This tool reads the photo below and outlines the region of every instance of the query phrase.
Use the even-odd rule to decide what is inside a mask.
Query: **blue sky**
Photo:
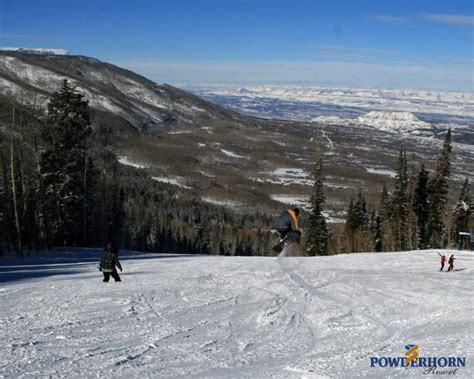
[[[474,1],[470,0],[204,0],[138,0],[132,1],[110,0],[0,0],[0,46],[45,47],[66,48],[70,53],[96,57],[136,71],[157,82],[180,83],[220,82],[231,83],[298,83],[337,86],[386,87],[459,90],[474,91]]]

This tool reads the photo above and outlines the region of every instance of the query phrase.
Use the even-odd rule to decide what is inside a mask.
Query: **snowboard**
[[[275,246],[271,249],[277,253],[281,253],[285,245],[286,239],[287,241],[288,236],[283,237],[285,238],[280,239],[280,241]]]
[[[282,241],[280,241],[277,245],[273,246],[272,250],[276,252],[277,253],[281,253],[282,249],[283,251],[284,245],[284,240]]]

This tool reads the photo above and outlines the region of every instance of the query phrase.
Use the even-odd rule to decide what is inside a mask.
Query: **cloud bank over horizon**
[[[158,83],[218,83],[295,83],[315,85],[343,87],[398,88],[408,88],[424,90],[440,90],[474,92],[473,78],[474,74],[474,66],[472,62],[466,61],[427,65],[422,63],[378,63],[335,61],[275,61],[225,60],[180,60],[152,58],[146,59],[114,60],[111,63],[136,72]]]

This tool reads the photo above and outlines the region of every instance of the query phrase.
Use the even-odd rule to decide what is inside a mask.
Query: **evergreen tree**
[[[417,242],[417,249],[424,249],[428,246],[427,233],[426,229],[427,225],[429,208],[428,203],[428,187],[429,175],[425,168],[424,162],[423,163],[415,180],[415,184],[413,196],[413,210],[416,220],[418,241]]]
[[[356,198],[351,198],[348,209],[346,219],[346,228],[353,232],[359,229],[369,229],[369,218],[367,210],[366,200],[364,195],[361,189],[359,189]]]
[[[354,201],[355,201],[353,197],[351,197],[346,214],[346,218],[345,225],[347,230],[351,232],[354,232],[357,228],[358,227],[358,223],[356,215],[354,209]]]
[[[83,239],[85,193],[84,192],[85,174],[87,170],[87,138],[91,133],[87,102],[82,94],[78,93],[68,82],[64,81],[62,88],[53,95],[48,105],[48,122],[42,133],[44,148],[41,158],[41,170],[44,189],[47,214],[46,221],[51,234],[52,242],[56,244],[66,244],[81,243]]]
[[[394,237],[395,249],[399,251],[408,249],[408,235],[407,231],[408,215],[408,178],[406,153],[402,148],[399,155],[399,159],[396,172],[396,183],[394,192],[391,200],[390,217],[394,233]]]
[[[370,217],[370,230],[372,234],[373,238],[373,251],[378,252],[382,251],[382,239],[383,235],[382,226],[382,220],[381,216],[377,213],[375,209],[371,212]]]
[[[354,211],[354,218],[356,222],[356,228],[364,229],[368,229],[369,225],[369,217],[367,209],[367,203],[364,194],[360,188],[354,203],[353,213]]]
[[[472,230],[473,222],[473,207],[472,196],[468,179],[466,178],[461,190],[460,195],[455,207],[453,214],[453,236],[456,241],[460,241],[459,234],[461,232],[469,232]]]
[[[379,209],[378,213],[381,219],[382,223],[388,221],[390,212],[390,199],[386,185],[384,182],[382,191],[379,205]]]
[[[385,251],[388,244],[389,246],[388,239],[388,234],[390,230],[390,197],[386,186],[384,183],[382,191],[377,214],[380,220],[381,236],[381,245],[380,247],[381,251]]]
[[[429,207],[427,229],[427,238],[430,248],[443,248],[447,243],[447,237],[445,221],[446,217],[446,210],[448,198],[448,184],[447,179],[450,174],[451,133],[449,128],[444,141],[443,148],[437,160],[434,176],[429,184],[428,197]]]
[[[97,194],[99,177],[99,173],[95,166],[91,157],[88,157],[85,166],[84,165],[85,171],[83,177],[83,227],[82,231],[83,235],[83,246],[96,246],[97,242],[97,237],[100,233],[100,225],[98,225],[98,219],[97,215],[98,203]]]
[[[361,251],[373,250],[373,238],[371,235],[369,215],[367,209],[367,205],[365,197],[361,189],[359,189],[357,196],[351,199],[346,219],[346,233],[349,245],[348,249],[350,252]]]
[[[312,256],[321,255],[328,255],[328,242],[329,236],[328,229],[325,218],[323,214],[323,205],[325,201],[325,198],[323,190],[322,165],[321,159],[316,162],[313,173],[314,181],[313,191],[310,200],[310,210],[307,222],[306,231],[306,245],[308,254]]]

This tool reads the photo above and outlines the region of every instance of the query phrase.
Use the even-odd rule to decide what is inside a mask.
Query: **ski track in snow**
[[[102,283],[97,267],[100,250],[78,249],[55,253],[58,258],[41,261],[31,257],[24,260],[0,259],[0,377],[79,377],[201,377],[250,378],[283,377],[287,378],[356,377],[420,377],[423,369],[370,368],[370,356],[403,356],[405,344],[415,343],[420,346],[421,356],[467,356],[467,367],[459,369],[456,378],[472,378],[474,374],[472,366],[474,351],[472,314],[474,310],[472,295],[474,287],[472,278],[474,259],[473,253],[455,253],[458,258],[453,272],[438,272],[438,251],[376,254],[358,254],[311,258],[218,257],[121,253],[124,270],[121,283]]]

